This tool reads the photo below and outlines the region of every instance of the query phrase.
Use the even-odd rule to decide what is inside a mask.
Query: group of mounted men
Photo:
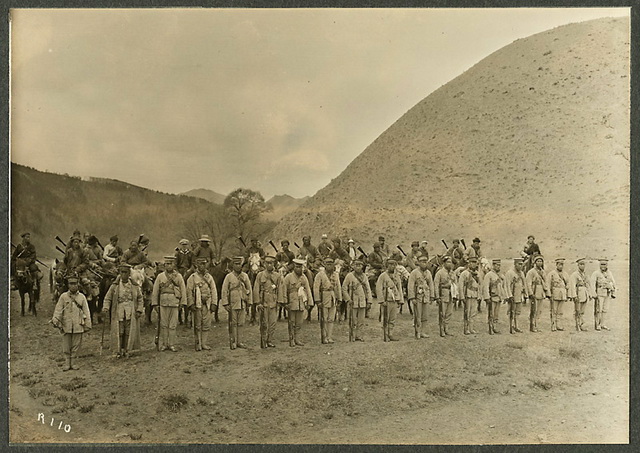
[[[63,350],[67,359],[64,370],[73,369],[72,356],[80,344],[82,333],[90,330],[94,311],[109,316],[111,346],[117,357],[125,357],[140,346],[140,320],[144,314],[150,325],[152,310],[157,307],[158,321],[156,339],[158,350],[176,351],[176,326],[189,319],[194,328],[195,351],[210,350],[209,333],[213,319],[217,320],[220,304],[228,313],[229,345],[231,349],[244,348],[242,328],[248,315],[250,325],[259,322],[261,348],[275,347],[276,321],[284,315],[288,320],[289,346],[303,346],[300,335],[304,320],[311,321],[311,311],[317,306],[321,343],[334,344],[333,329],[335,321],[349,323],[349,341],[364,341],[363,328],[375,300],[379,306],[379,319],[382,323],[384,341],[397,341],[394,331],[397,316],[406,302],[412,316],[416,339],[427,338],[427,304],[436,303],[438,307],[439,335],[444,338],[453,335],[449,326],[453,309],[463,308],[463,334],[476,334],[474,323],[476,316],[486,306],[489,335],[499,334],[497,327],[500,304],[508,304],[509,328],[511,334],[523,332],[518,323],[522,305],[530,303],[529,331],[538,332],[543,303],[548,299],[552,331],[564,331],[563,306],[568,300],[574,303],[575,331],[585,331],[584,313],[587,302],[594,300],[594,330],[608,330],[605,319],[610,299],[615,298],[616,287],[606,259],[599,260],[599,268],[587,276],[585,257],[576,261],[576,269],[570,276],[564,269],[565,259],[555,258],[555,268],[548,272],[543,269],[545,260],[532,235],[506,274],[499,259],[490,261],[484,256],[479,237],[468,248],[463,240],[454,239],[444,254],[429,255],[427,241],[413,242],[407,254],[400,245],[392,252],[381,235],[368,254],[350,238],[345,248],[338,237],[330,241],[325,234],[317,246],[311,245],[311,236],[305,236],[294,254],[287,239],[280,242],[280,249],[270,240],[275,255],[268,255],[256,238],[246,247],[243,255],[218,261],[210,245],[211,239],[205,234],[195,243],[182,239],[172,255],[165,256],[162,264],[150,262],[145,251],[150,241],[143,235],[131,242],[126,252],[119,248],[117,235],[103,249],[94,235],[81,236],[77,230],[67,244],[56,237],[66,248],[64,259],[57,264],[53,280],[66,286],[57,292],[58,302],[51,322],[65,334]]]

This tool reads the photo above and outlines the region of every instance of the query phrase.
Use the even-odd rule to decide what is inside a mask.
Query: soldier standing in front
[[[584,327],[584,313],[586,304],[591,296],[592,292],[590,287],[590,283],[585,272],[586,262],[586,258],[581,258],[576,261],[578,267],[576,271],[570,275],[569,280],[567,298],[574,302],[574,311],[575,327],[577,332],[589,330]]]
[[[504,285],[504,279],[500,273],[501,265],[501,260],[495,258],[492,262],[492,268],[484,277],[482,294],[487,306],[489,334],[491,335],[501,333],[494,328],[497,320],[497,308],[499,304],[504,302],[505,298]]]
[[[435,298],[439,308],[439,317],[440,337],[450,336],[454,335],[448,331],[448,324],[451,317],[453,301],[451,291],[453,274],[452,270],[453,264],[450,256],[445,256],[443,259],[443,267],[435,274],[434,283]]]
[[[260,321],[261,348],[276,347],[273,342],[277,318],[277,311],[278,303],[282,303],[283,291],[283,278],[281,274],[275,271],[276,258],[267,255],[264,260],[265,265],[265,269],[257,274],[253,290],[253,299],[257,309]]]
[[[461,272],[458,282],[459,294],[459,298],[463,301],[464,307],[463,323],[464,334],[466,335],[478,333],[473,328],[473,323],[474,319],[477,314],[477,307],[481,299],[480,285],[481,278],[478,271],[478,259],[475,257],[470,257],[468,263],[468,267]]]
[[[72,363],[73,357],[81,345],[83,333],[91,331],[91,317],[87,301],[84,295],[79,292],[79,280],[77,276],[69,276],[67,279],[68,291],[63,293],[60,297],[56,305],[51,322],[53,326],[58,328],[63,335],[63,353],[65,356],[65,364],[62,371],[67,371],[71,369],[76,370],[80,368]]]
[[[514,261],[514,267],[505,274],[505,290],[506,296],[509,302],[510,332],[511,334],[518,333],[522,333],[522,330],[518,326],[518,316],[520,315],[522,303],[527,299],[525,276],[523,270],[523,258],[516,258]]]
[[[181,305],[186,305],[186,289],[184,281],[181,275],[175,269],[175,256],[164,256],[164,271],[158,275],[154,283],[151,301],[151,307],[158,306],[159,327],[158,344],[159,351],[163,351],[168,349],[173,352],[177,351],[175,346],[176,340],[176,330],[178,322],[178,310]]]
[[[616,285],[612,274],[608,267],[608,260],[602,258],[599,262],[600,266],[598,270],[594,271],[591,277],[591,294],[594,299],[594,316],[595,330],[611,330],[605,324],[605,319],[609,306],[610,300],[615,298]]]
[[[562,309],[567,299],[568,281],[569,279],[567,274],[563,270],[565,258],[559,258],[555,260],[556,268],[547,274],[547,286],[549,289],[551,298],[550,305],[551,331],[563,331],[563,314]]]
[[[226,275],[222,286],[221,297],[221,303],[228,313],[230,348],[232,350],[239,348],[246,349],[246,345],[241,340],[241,327],[243,327],[245,318],[245,312],[248,306],[253,304],[253,300],[251,283],[247,274],[241,270],[244,262],[244,257],[238,256],[233,259],[233,271]]]
[[[303,313],[308,307],[313,306],[313,300],[308,279],[303,272],[303,268],[305,261],[301,259],[293,259],[294,268],[292,272],[286,275],[284,279],[283,286],[284,293],[283,298],[283,302],[286,306],[289,314],[288,318],[289,330],[289,344],[291,347],[298,346],[305,346],[298,338],[303,320]]]
[[[187,297],[187,309],[191,310],[194,329],[195,341],[195,350],[198,351],[211,349],[208,343],[209,334],[211,327],[212,313],[216,311],[218,303],[218,297],[217,290],[214,279],[206,270],[207,258],[198,258],[196,261],[196,272],[190,275],[187,281],[186,287]]]
[[[335,343],[332,336],[337,305],[342,299],[342,290],[338,274],[335,270],[335,264],[334,259],[328,257],[324,259],[324,270],[320,270],[314,279],[313,292],[318,309],[323,311],[320,315],[324,320],[321,326],[321,342],[324,344],[330,344]]]
[[[549,297],[549,291],[543,270],[544,260],[543,255],[536,255],[534,258],[534,267],[527,272],[525,280],[526,286],[526,291],[529,297],[531,303],[530,312],[530,331],[537,333],[542,331],[538,327],[538,323],[541,313],[543,300]]]
[[[376,288],[377,297],[383,314],[383,337],[384,341],[397,341],[398,339],[392,335],[399,307],[404,301],[401,277],[395,270],[397,265],[397,260],[388,257],[386,265],[386,271],[381,274],[377,281]]]
[[[351,311],[350,316],[350,321],[353,325],[349,328],[354,330],[355,341],[359,341],[364,342],[362,333],[364,325],[364,320],[367,307],[370,306],[372,296],[369,282],[364,273],[364,262],[359,259],[355,259],[352,263],[353,271],[348,273],[343,283],[342,290],[343,297],[348,304]]]
[[[431,273],[428,269],[428,256],[420,255],[417,259],[418,263],[418,267],[411,272],[409,277],[407,290],[409,303],[413,305],[415,339],[428,338],[426,333],[427,313],[427,305],[435,296],[434,283]]]

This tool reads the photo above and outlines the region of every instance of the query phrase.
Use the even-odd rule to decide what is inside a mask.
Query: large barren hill
[[[607,18],[563,26],[517,41],[497,51],[422,100],[379,136],[335,179],[294,212],[283,218],[272,237],[297,239],[307,232],[317,239],[321,233],[354,237],[370,249],[370,243],[383,232],[393,244],[427,238],[433,251],[441,252],[440,239],[481,237],[488,256],[514,256],[523,245],[528,234],[535,234],[544,253],[552,255],[627,258],[629,201],[629,20]]]

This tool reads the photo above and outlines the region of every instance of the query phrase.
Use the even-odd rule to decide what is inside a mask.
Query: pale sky
[[[519,9],[304,9],[300,10],[194,9],[112,10],[13,10],[11,26],[11,161],[46,171],[117,179],[163,192],[178,193],[197,188],[207,188],[225,194],[240,186],[258,190],[266,197],[286,193],[296,197],[312,195],[336,177],[362,151],[404,113],[437,88],[464,72],[483,58],[511,42],[560,25],[611,16],[629,16],[629,8],[573,8]]]

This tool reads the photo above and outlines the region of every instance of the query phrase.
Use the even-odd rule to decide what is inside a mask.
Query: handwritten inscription
[[[66,433],[71,432],[71,425],[67,424],[60,420],[57,420],[53,417],[50,418],[50,421],[46,418],[44,413],[38,413],[37,417],[37,421],[43,424],[47,424],[48,420],[50,426],[59,429],[57,430],[62,430]]]

